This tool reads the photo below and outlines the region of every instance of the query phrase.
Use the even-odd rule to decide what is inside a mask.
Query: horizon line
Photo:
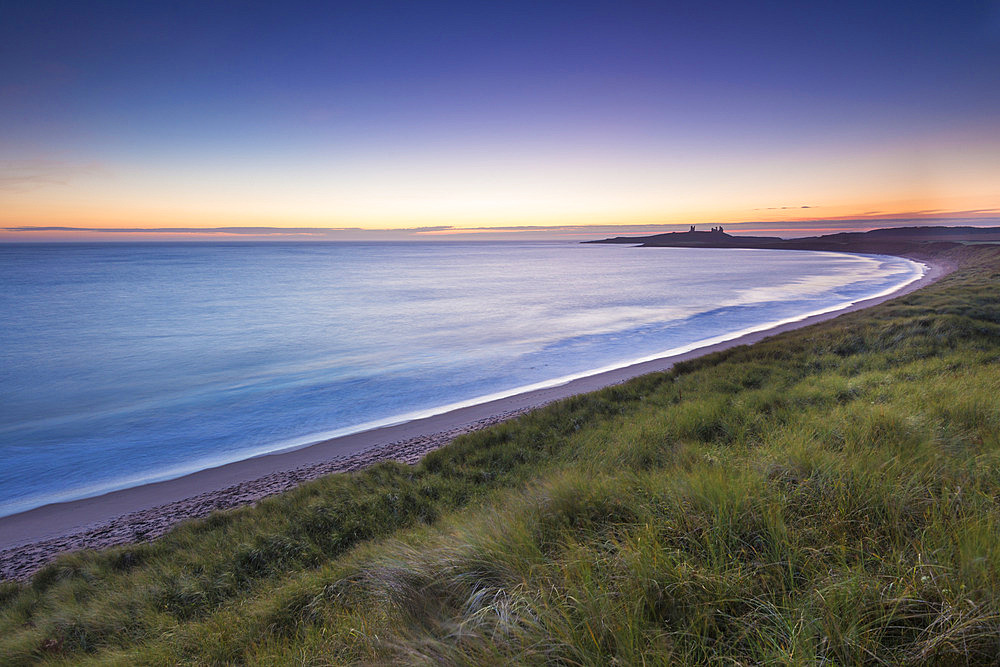
[[[0,242],[50,241],[69,242],[110,240],[186,241],[201,240],[340,241],[469,240],[474,237],[484,240],[545,240],[592,238],[603,235],[634,236],[688,230],[692,223],[680,222],[665,223],[528,225],[459,227],[451,225],[421,226],[398,228],[236,226],[204,227],[96,227],[21,225],[0,227]],[[771,234],[788,237],[845,232],[861,232],[886,227],[917,226],[960,226],[979,227],[1000,226],[1000,215],[983,217],[984,213],[1000,213],[999,209],[978,209],[962,211],[921,211],[886,217],[858,216],[831,218],[814,218],[775,222],[756,220],[722,223],[733,234]]]

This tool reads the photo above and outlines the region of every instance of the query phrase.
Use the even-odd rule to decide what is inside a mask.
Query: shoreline
[[[424,454],[450,443],[456,436],[493,425],[558,400],[614,385],[645,374],[669,370],[676,363],[734,347],[751,344],[768,337],[821,322],[901,296],[935,282],[957,268],[952,262],[898,254],[928,266],[922,277],[890,293],[860,301],[838,310],[814,315],[691,350],[577,378],[555,386],[541,388],[397,424],[367,430],[194,472],[177,478],[118,490],[94,497],[48,505],[0,518],[0,579],[26,579],[60,553],[151,540],[167,532],[175,523],[208,515],[211,511],[248,505],[312,479],[335,472],[355,471],[386,459],[415,464]]]

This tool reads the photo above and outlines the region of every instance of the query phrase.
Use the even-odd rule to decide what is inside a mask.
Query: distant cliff
[[[866,232],[845,232],[821,236],[787,239],[776,237],[746,236],[735,236],[724,232],[721,227],[708,231],[687,231],[635,237],[618,237],[584,243],[633,244],[645,247],[745,248],[832,251],[906,255],[917,257],[943,245],[974,243],[1000,243],[1000,227],[958,227],[928,226],[878,229]]]
[[[778,237],[764,237],[734,236],[717,229],[712,231],[695,231],[666,233],[648,236],[634,237],[617,237],[603,240],[587,241],[583,243],[620,244],[637,244],[645,246],[682,247],[760,247],[760,243],[771,243],[783,241]]]

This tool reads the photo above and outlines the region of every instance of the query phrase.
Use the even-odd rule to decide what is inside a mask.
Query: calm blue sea
[[[830,309],[889,290],[920,275],[920,266],[898,258],[761,250],[654,249],[569,243],[219,243],[211,244],[92,244],[0,245],[0,516],[52,502],[89,496],[433,411],[452,405],[628,363],[699,342]]]

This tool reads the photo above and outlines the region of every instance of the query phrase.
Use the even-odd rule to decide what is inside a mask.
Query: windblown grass
[[[248,508],[185,524],[154,543],[64,556],[26,584],[0,587],[0,655],[5,662],[320,664],[342,663],[547,664],[828,663],[832,664],[993,663],[1000,650],[1000,260],[994,247],[962,249],[963,269],[934,286],[871,310],[680,365],[674,370],[562,402],[494,428],[464,437],[413,467],[386,463],[359,474],[330,476]]]

